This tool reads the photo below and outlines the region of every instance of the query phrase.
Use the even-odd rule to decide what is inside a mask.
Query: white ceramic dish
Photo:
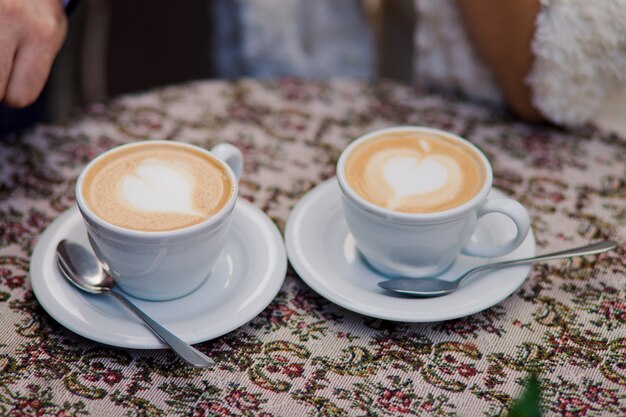
[[[334,177],[321,184],[307,194],[294,208],[287,223],[285,238],[289,260],[301,278],[314,290],[331,301],[349,310],[369,316],[388,320],[410,322],[435,322],[467,316],[491,307],[508,297],[522,284],[529,274],[531,267],[527,265],[492,271],[478,279],[471,280],[454,293],[439,298],[419,299],[390,293],[378,287],[377,282],[388,278],[369,267],[358,252],[343,215],[340,189]],[[451,280],[466,270],[478,265],[494,261],[535,256],[535,240],[531,230],[521,246],[505,256],[491,259],[472,257],[461,255],[449,269],[438,277],[444,280]],[[515,232],[513,224],[504,215],[492,214],[481,219],[472,239],[479,242],[492,243],[503,241],[513,236]],[[506,197],[500,191],[492,189],[489,197],[500,198]]]
[[[212,339],[238,328],[258,315],[274,298],[283,283],[287,266],[284,245],[279,231],[272,221],[261,211],[240,198],[234,210],[230,234],[213,273],[198,290],[184,297],[167,301],[148,301],[130,298],[143,310],[182,339],[189,343],[196,343]],[[166,348],[143,323],[113,298],[87,294],[73,287],[62,277],[55,264],[55,249],[58,242],[65,238],[89,246],[83,221],[77,209],[73,208],[64,213],[49,226],[39,239],[31,259],[30,275],[34,293],[45,310],[56,320],[71,331],[95,341],[119,347],[150,349]]]

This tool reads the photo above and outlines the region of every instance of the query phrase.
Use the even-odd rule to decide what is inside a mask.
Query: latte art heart
[[[431,134],[410,131],[387,133],[363,142],[353,149],[345,164],[346,179],[355,192],[365,199],[378,206],[396,211],[415,213],[428,213],[454,207],[468,200],[479,191],[484,181],[484,173],[480,162],[470,149],[449,139]]]
[[[389,160],[385,165],[382,171],[383,177],[393,188],[397,198],[409,195],[422,194],[434,191],[440,188],[446,184],[449,176],[448,171],[444,165],[438,162],[436,158],[430,156],[419,160],[412,157],[396,157]],[[454,164],[453,159],[450,163]]]
[[[154,144],[146,142],[138,145],[112,152],[100,160],[88,171],[83,184],[83,192],[88,206],[100,217],[109,223],[127,229],[146,231],[166,231],[179,229],[200,223],[217,213],[228,203],[234,191],[234,185],[224,167],[214,158],[194,149],[167,143]]]
[[[412,199],[422,196],[433,199],[433,193],[444,193],[449,194],[457,192],[461,182],[459,166],[454,159],[446,155],[425,153],[423,149],[430,149],[420,142],[421,151],[409,149],[395,149],[383,150],[379,152],[369,160],[365,171],[364,182],[368,188],[386,196],[385,201],[385,206],[394,209],[402,205],[407,198]]]
[[[137,209],[149,212],[175,212],[198,216],[202,214],[193,208],[193,188],[195,184],[194,178],[181,169],[162,161],[151,159],[142,161],[133,174],[125,176],[121,182],[121,192],[124,199]]]

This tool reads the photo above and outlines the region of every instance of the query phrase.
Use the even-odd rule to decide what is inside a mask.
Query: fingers
[[[2,51],[0,54],[0,101],[2,101],[5,96],[10,76],[11,76],[11,70],[13,66],[14,58],[16,49],[16,45],[9,39],[3,39],[0,42],[0,50]]]
[[[11,72],[5,92],[4,100],[6,104],[12,107],[21,108],[33,103],[41,93],[48,78],[52,64],[60,46],[60,42],[53,44],[46,42],[28,41],[18,47],[16,54],[14,58]]]
[[[19,33],[15,22],[21,20],[19,16],[23,13],[19,3],[11,3],[0,0],[0,101],[2,101],[5,95],[13,64],[19,38]]]
[[[19,8],[19,13],[15,12],[5,25],[0,25],[0,100],[12,107],[21,108],[33,103],[41,93],[48,77],[53,61],[61,46],[66,32],[66,20],[58,0],[17,0],[23,7]],[[0,10],[2,5],[8,0],[0,0]]]

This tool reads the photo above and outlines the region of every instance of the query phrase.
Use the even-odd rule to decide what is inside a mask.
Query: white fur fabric
[[[535,60],[527,80],[532,87],[534,104],[545,116],[555,123],[573,126],[583,124],[595,116],[609,96],[626,82],[626,0],[542,0],[542,9],[537,21],[537,27],[532,46]]]

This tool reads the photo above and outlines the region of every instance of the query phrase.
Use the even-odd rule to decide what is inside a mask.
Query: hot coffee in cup
[[[82,184],[82,190],[87,204],[95,214],[107,222],[120,227],[141,231],[163,231],[180,229],[200,223],[224,208],[234,192],[234,184],[223,164],[214,157],[190,147],[173,146],[161,143],[148,143],[143,146],[124,148],[109,154],[99,160],[87,171]]]
[[[404,126],[376,131],[358,138],[344,150],[338,162],[337,175],[343,198],[344,214],[349,228],[361,253],[374,268],[389,276],[419,277],[436,275],[446,270],[461,252],[474,256],[493,257],[508,253],[520,245],[528,232],[530,223],[526,210],[516,201],[505,199],[486,199],[492,185],[492,169],[487,159],[475,146],[458,136],[437,129]],[[515,222],[517,234],[506,242],[492,245],[470,241],[479,217],[492,212],[502,213]]]
[[[432,133],[401,130],[382,134],[360,144],[351,151],[345,162],[345,177],[351,188],[362,198],[382,208],[405,213],[432,213],[453,208],[465,203],[477,194],[484,184],[486,175],[482,162],[477,154],[463,143]]]
[[[121,146],[104,153],[92,161],[79,177],[76,188],[77,203],[86,225],[90,243],[96,254],[122,289],[135,297],[153,300],[163,300],[182,296],[199,287],[210,274],[226,240],[232,212],[236,202],[239,177],[243,161],[241,153],[233,145],[219,144],[210,152],[194,146],[172,141],[146,141]]]

